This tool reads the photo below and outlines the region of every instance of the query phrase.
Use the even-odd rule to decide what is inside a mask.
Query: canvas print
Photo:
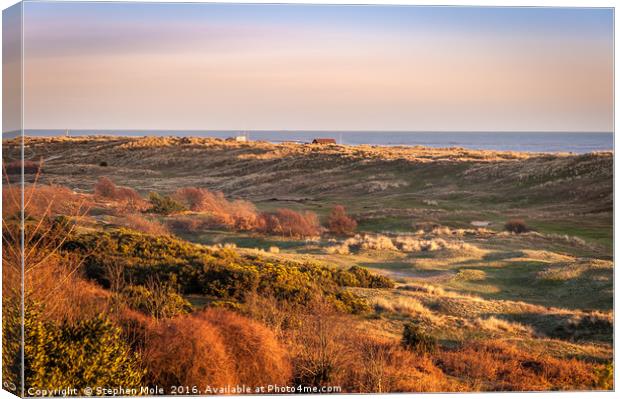
[[[598,8],[176,3],[43,1],[19,3],[3,11],[2,272],[2,389],[19,396],[96,396],[526,391],[613,391],[613,50],[613,8]]]

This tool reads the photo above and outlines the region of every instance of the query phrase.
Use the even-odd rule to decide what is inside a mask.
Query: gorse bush
[[[369,288],[394,288],[394,282],[390,279],[382,275],[371,272],[367,269],[357,266],[352,266],[346,271],[341,272],[338,276],[343,279],[340,285],[347,286]]]
[[[369,312],[371,308],[367,300],[356,295],[348,291],[343,290],[336,293],[335,296],[336,301],[334,301],[336,307],[342,311],[347,313],[358,314]]]
[[[95,386],[110,387],[114,386],[135,387],[140,385],[144,372],[140,367],[140,360],[135,353],[131,352],[121,337],[121,330],[103,318],[97,318],[82,320],[73,324],[63,324],[59,326],[40,320],[37,312],[28,305],[24,321],[25,341],[24,351],[25,359],[25,379],[26,387],[45,389],[55,389],[62,387],[82,388]]]
[[[258,256],[241,256],[229,249],[213,249],[169,237],[148,235],[121,229],[112,232],[83,234],[63,243],[63,251],[83,255],[86,277],[96,280],[105,287],[112,285],[107,270],[118,265],[122,266],[123,279],[135,285],[147,285],[149,279],[154,278],[160,281],[177,281],[181,293],[206,295],[214,299],[243,302],[247,295],[256,292],[274,297],[279,300],[299,304],[307,303],[318,296],[327,295],[335,301],[343,300],[352,303],[350,296],[336,296],[346,286],[381,288],[393,286],[393,282],[387,278],[373,274],[364,269],[355,267],[345,270],[308,263],[284,262],[264,259]]]
[[[149,195],[149,201],[151,204],[151,208],[147,211],[154,213],[165,215],[168,215],[186,210],[186,209],[182,204],[175,200],[170,197],[161,195],[155,192],[151,192]]]
[[[135,310],[145,313],[157,319],[168,318],[183,314],[189,313],[192,309],[191,304],[181,296],[175,292],[173,288],[166,284],[154,283],[147,286],[137,286],[131,285],[124,287],[120,294],[124,304]]]
[[[404,347],[417,353],[432,353],[436,351],[438,346],[436,338],[422,331],[418,325],[411,323],[407,323],[404,327],[402,342]]]
[[[331,211],[328,218],[328,227],[329,231],[333,234],[340,235],[350,235],[354,233],[357,226],[357,222],[346,214],[346,210],[344,206],[340,205],[336,205]]]

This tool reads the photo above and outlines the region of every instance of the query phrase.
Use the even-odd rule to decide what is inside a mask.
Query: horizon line
[[[399,130],[368,130],[326,129],[154,129],[144,128],[140,129],[110,128],[52,128],[46,129],[36,128],[34,129],[20,129],[5,131],[1,134],[9,134],[32,131],[40,132],[51,131],[78,131],[107,132],[112,134],[116,131],[121,133],[124,132],[146,132],[150,131],[157,132],[235,132],[241,133],[246,132],[294,133],[299,132],[308,132],[327,133],[331,132],[352,133],[609,133],[613,134],[616,130],[513,130]]]

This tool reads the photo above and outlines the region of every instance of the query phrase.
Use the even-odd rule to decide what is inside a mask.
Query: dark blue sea
[[[419,132],[343,131],[249,131],[245,132],[235,131],[212,131],[152,130],[69,130],[69,136],[100,135],[139,136],[187,136],[224,138],[246,134],[250,140],[259,140],[273,142],[293,141],[298,142],[309,142],[318,137],[335,139],[339,144],[356,145],[365,144],[383,146],[414,146],[418,145],[438,148],[457,147],[476,149],[534,152],[563,152],[584,153],[596,151],[612,151],[614,144],[614,137],[612,132]],[[43,136],[66,135],[66,130],[27,130],[26,135]],[[4,133],[4,138],[14,137],[16,133]]]

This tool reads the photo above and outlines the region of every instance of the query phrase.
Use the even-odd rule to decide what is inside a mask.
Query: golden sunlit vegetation
[[[44,160],[25,180],[22,226],[21,186],[7,178],[3,190],[3,360],[5,380],[20,386],[21,263],[24,259],[24,386],[45,389],[96,386],[179,386],[212,387],[277,385],[304,388],[338,385],[343,392],[434,392],[613,389],[613,260],[609,246],[611,156],[599,153],[580,156],[449,150],[330,146],[325,148],[261,143],[236,143],[194,138],[58,138],[26,140]],[[587,189],[562,188],[577,176]],[[5,140],[5,151],[10,155],[17,147]],[[65,155],[63,159],[49,157],[52,150]],[[519,189],[505,195],[512,184]]]

